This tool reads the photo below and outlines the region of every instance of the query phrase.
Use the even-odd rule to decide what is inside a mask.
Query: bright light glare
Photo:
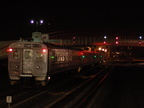
[[[102,50],[101,46],[100,48],[99,46],[98,50]]]
[[[118,41],[116,41],[116,44],[118,44]]]
[[[31,20],[30,23],[33,24],[34,22],[34,20]]]
[[[120,37],[116,37],[117,41],[119,38]]]
[[[106,37],[108,36],[104,36],[104,39],[108,38]]]
[[[6,51],[11,52],[14,50],[11,48],[10,48]]]
[[[43,24],[44,21],[42,20],[40,20],[40,24]]]
[[[142,39],[142,36],[139,36],[139,39]]]
[[[43,51],[44,54],[46,51],[46,49],[41,50]]]

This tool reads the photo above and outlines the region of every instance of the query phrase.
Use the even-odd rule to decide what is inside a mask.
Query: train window
[[[14,51],[13,54],[13,58],[16,59],[17,59],[19,54],[18,51]]]
[[[43,58],[43,54],[39,52],[36,52],[36,59],[40,59],[39,60]]]
[[[61,61],[65,61],[65,57],[63,56],[61,56]]]
[[[65,57],[63,56],[58,56],[57,59],[57,61],[65,61]]]
[[[31,51],[25,51],[25,59],[31,59],[32,57],[33,56]]]

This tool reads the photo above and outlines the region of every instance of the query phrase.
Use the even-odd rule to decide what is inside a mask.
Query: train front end
[[[8,66],[9,76],[11,83],[11,85],[15,85],[14,84],[19,82],[20,81],[29,79],[33,79],[37,82],[41,82],[44,86],[47,74],[47,66],[48,48],[44,44],[32,42],[18,42],[10,45],[8,49]]]

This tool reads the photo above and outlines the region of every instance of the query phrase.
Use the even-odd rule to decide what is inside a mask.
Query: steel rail
[[[50,103],[46,106],[43,108],[49,108],[55,106],[58,102],[62,101],[62,100],[70,95],[75,92],[79,89],[80,89],[88,83],[93,79],[95,78],[101,73],[107,70],[111,65],[109,65],[109,66],[103,69],[96,74],[92,77],[87,80],[83,83],[79,85],[65,94],[51,103]],[[86,88],[85,92],[81,92],[81,94],[80,93],[76,99],[75,97],[75,99],[71,104],[75,105],[74,104],[75,102],[76,104],[79,98],[81,98],[81,95],[84,95],[86,92],[90,91],[92,86],[93,86],[92,84],[91,87],[87,88]],[[102,78],[98,84],[96,88],[102,83],[109,74],[110,73],[105,73],[107,74],[103,77]],[[83,98],[81,102],[78,102],[79,103],[83,103],[86,99],[85,97],[84,100]],[[66,107],[70,107],[69,104],[68,106],[64,106]]]

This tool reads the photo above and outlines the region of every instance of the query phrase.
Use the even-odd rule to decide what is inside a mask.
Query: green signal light
[[[85,58],[84,54],[83,56],[82,54],[82,58]]]
[[[102,57],[102,56],[103,55],[99,56]]]
[[[98,56],[95,55],[94,57],[96,58]]]
[[[52,56],[49,58],[53,59],[56,57]]]

